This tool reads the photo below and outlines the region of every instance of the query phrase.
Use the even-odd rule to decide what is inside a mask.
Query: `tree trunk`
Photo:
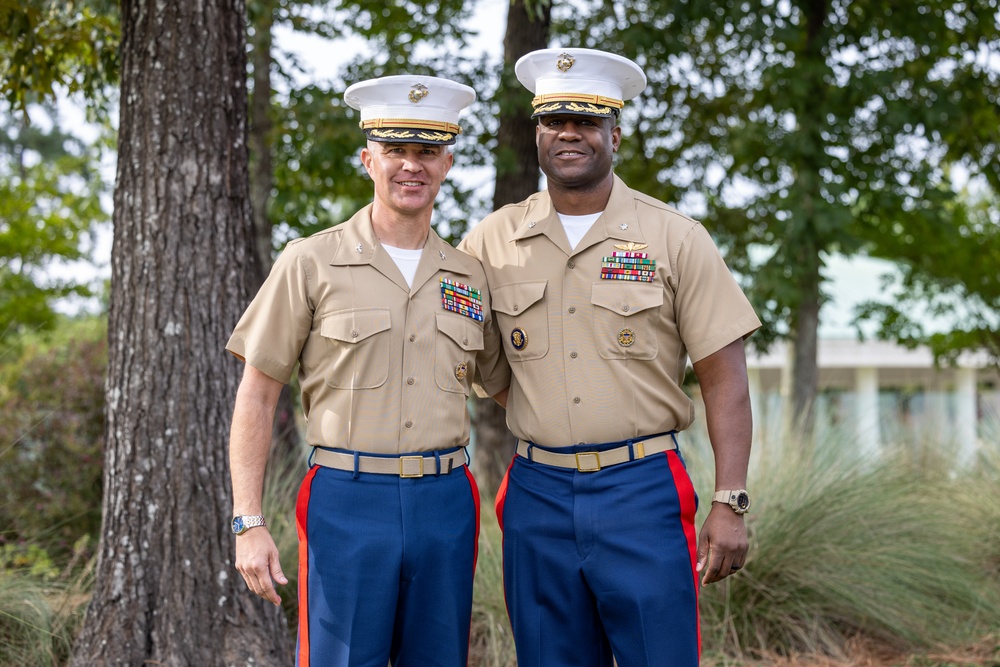
[[[815,403],[818,392],[818,334],[820,301],[820,276],[818,262],[813,280],[806,280],[802,286],[801,297],[795,316],[795,335],[793,353],[793,424],[807,438],[812,434],[815,423]]]
[[[271,77],[272,55],[272,32],[274,25],[274,3],[270,0],[261,0],[251,18],[253,30],[250,38],[253,87],[250,102],[249,146],[250,152],[250,191],[251,209],[256,249],[262,270],[258,286],[273,264],[272,247],[273,223],[270,217],[271,192],[274,186],[273,160],[274,124],[271,107],[272,87]],[[296,422],[296,404],[290,384],[285,385],[280,393],[273,423],[274,455],[282,457],[301,457],[300,446],[302,442]]]
[[[504,64],[501,81],[497,94],[500,109],[495,160],[497,173],[493,204],[494,209],[526,198],[538,189],[540,173],[534,137],[535,121],[530,118],[532,95],[521,86],[514,73],[514,64],[523,54],[546,47],[551,19],[551,2],[511,0],[504,42]],[[474,416],[477,437],[476,466],[477,481],[484,495],[491,496],[495,494],[514,451],[515,439],[506,426],[506,411],[489,398],[479,401]]]
[[[72,665],[288,665],[292,659],[292,643],[281,611],[249,594],[233,565],[234,539],[228,527],[232,502],[225,447],[241,366],[225,353],[224,344],[259,280],[260,268],[253,237],[248,196],[245,13],[243,0],[201,0],[197,3],[122,0],[121,105],[112,259],[103,522],[94,592],[73,654]]]

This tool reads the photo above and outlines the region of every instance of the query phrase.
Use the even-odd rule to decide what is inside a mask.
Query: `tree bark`
[[[497,94],[500,109],[495,160],[497,173],[493,204],[494,209],[525,199],[538,189],[540,174],[534,136],[535,121],[531,119],[531,94],[520,85],[514,73],[514,64],[523,54],[546,47],[551,19],[551,3],[526,0],[511,0],[504,40],[504,63],[501,82]],[[484,495],[495,495],[514,451],[515,439],[506,426],[506,411],[489,398],[479,401],[473,418],[477,436],[476,465],[477,481]]]
[[[259,281],[260,266],[254,243],[248,194],[245,11],[243,0],[201,0],[197,3],[122,0],[121,105],[112,259],[103,521],[94,593],[74,650],[72,665],[288,665],[292,659],[292,643],[281,611],[249,594],[233,566],[234,540],[228,526],[232,504],[225,445],[241,367],[223,351],[226,340]]]

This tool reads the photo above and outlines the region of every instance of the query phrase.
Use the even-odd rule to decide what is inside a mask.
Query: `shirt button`
[[[358,331],[355,330],[351,332],[351,336],[356,339],[359,335]]]
[[[575,351],[570,353],[570,357],[574,359],[577,358],[578,354]]]
[[[415,341],[416,336],[414,335],[416,334],[411,334],[409,337],[409,341],[411,342]]]
[[[407,380],[407,384],[409,385],[413,385],[415,381],[413,377],[409,377]]]
[[[567,262],[567,267],[570,269],[574,269],[575,267],[575,262],[571,260]]]
[[[576,308],[572,306],[568,308],[568,312],[571,314],[572,314],[576,312]]]
[[[624,312],[628,312],[629,310],[629,306],[630,305],[626,304],[622,306],[622,311]]]
[[[580,397],[574,397],[573,401],[575,404],[579,404],[581,401]]]
[[[466,338],[464,339],[463,340],[463,345],[468,345],[468,339]]]
[[[515,304],[512,308],[515,312],[519,310],[519,306]]]
[[[408,421],[405,422],[405,427],[408,428],[412,428],[413,422],[408,420]]]

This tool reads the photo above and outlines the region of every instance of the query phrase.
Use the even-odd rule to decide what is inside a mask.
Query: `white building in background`
[[[937,367],[928,348],[909,349],[890,342],[820,338],[818,354],[820,396],[817,400],[817,426],[853,430],[860,446],[875,454],[886,445],[914,438],[954,446],[960,461],[970,461],[980,443],[1000,436],[1000,372],[990,364],[987,355],[963,354],[954,366]],[[791,408],[791,356],[789,347],[779,342],[765,354],[758,354],[748,347],[747,359],[756,438],[760,437],[761,431],[783,423]]]

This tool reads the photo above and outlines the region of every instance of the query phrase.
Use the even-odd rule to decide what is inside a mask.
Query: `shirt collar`
[[[568,240],[554,208],[548,191],[543,191],[530,198],[520,225],[515,229],[509,241],[516,242],[540,235],[545,235],[568,255],[577,253],[594,244],[609,238],[629,242],[642,243],[643,239],[630,188],[617,175],[613,175],[612,190],[605,210],[577,246],[573,253],[569,252]]]

